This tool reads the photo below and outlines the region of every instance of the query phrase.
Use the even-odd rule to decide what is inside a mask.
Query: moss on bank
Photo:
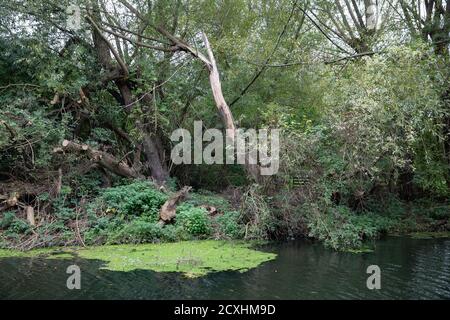
[[[227,271],[238,271],[243,272],[256,267],[262,263],[275,259],[276,254],[264,252],[250,248],[251,243],[224,241],[204,240],[206,241],[186,241],[174,243],[128,245],[115,245],[81,248],[38,249],[25,252],[10,250],[0,250],[0,258],[11,257],[40,257],[48,259],[73,258],[77,256],[84,259],[91,259],[104,261],[103,269],[115,271],[150,270],[158,272],[179,272],[189,277],[196,277],[205,275],[210,272]]]

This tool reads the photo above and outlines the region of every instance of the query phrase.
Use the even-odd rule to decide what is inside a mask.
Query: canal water
[[[337,252],[324,248],[321,244],[304,241],[295,241],[269,244],[259,249],[277,253],[277,258],[246,272],[225,272],[211,273],[203,277],[191,279],[177,273],[159,273],[151,271],[140,270],[129,272],[119,272],[100,269],[104,262],[97,260],[85,260],[77,258],[73,260],[51,260],[39,258],[0,258],[0,299],[450,299],[450,239],[437,239],[423,240],[400,237],[390,237],[383,240],[376,241],[375,252],[359,254]],[[81,270],[81,290],[68,290],[65,282],[69,276],[65,271],[70,264],[77,264]],[[381,290],[369,290],[366,285],[366,281],[369,276],[366,272],[369,265],[379,265],[381,272]]]

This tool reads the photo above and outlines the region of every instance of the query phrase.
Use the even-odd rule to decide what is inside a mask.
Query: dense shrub
[[[176,224],[184,227],[191,235],[198,236],[205,236],[211,233],[211,224],[208,216],[208,212],[204,208],[196,207],[187,204],[178,207],[177,209]]]
[[[188,198],[185,202],[186,204],[190,204],[193,206],[197,206],[206,205],[214,207],[223,212],[224,211],[231,210],[231,206],[229,202],[224,198],[210,191],[206,190],[199,190],[190,194]]]
[[[219,238],[241,238],[244,233],[239,213],[231,210],[231,205],[227,200],[210,192],[204,191],[191,193],[185,201],[177,207],[176,219],[173,223],[162,226],[158,223],[158,214],[161,207],[169,196],[157,190],[151,183],[142,181],[106,189],[88,205],[89,227],[83,232],[86,244],[115,243],[139,243],[161,241],[174,241],[208,237],[213,234]],[[214,207],[218,212],[217,216],[211,217],[202,204]],[[61,217],[71,213],[71,209],[63,208],[60,213]]]
[[[0,220],[0,229],[5,231],[1,235],[5,239],[18,238],[21,236],[31,233],[31,228],[27,221],[16,217],[16,213],[12,211],[7,211],[2,214],[2,218]]]
[[[267,201],[271,199],[265,195],[260,185],[255,184],[245,189],[240,209],[242,213],[242,223],[247,224],[245,235],[246,238],[253,239],[270,239],[277,230],[281,221],[277,219],[277,213],[271,210],[271,206]]]
[[[225,211],[222,215],[218,215],[215,219],[216,226],[217,228],[216,232],[218,233],[218,237],[223,238],[223,237],[233,239],[239,239],[243,237],[245,232],[244,224],[240,223],[241,218],[241,214],[236,211]]]
[[[15,217],[16,213],[12,211],[7,211],[3,213],[3,217],[0,220],[0,227],[1,229],[5,229],[9,227],[15,219]]]
[[[158,219],[158,213],[160,208],[169,197],[155,188],[152,183],[145,181],[138,181],[133,183],[116,187],[109,188],[103,191],[99,197],[94,201],[90,207],[90,212],[111,214],[117,216],[122,216],[128,218],[136,216],[145,216],[150,217],[155,223]]]
[[[320,214],[317,209],[310,208],[307,210],[311,210],[316,213],[310,215],[308,226],[310,230],[309,235],[323,241],[325,245],[335,249],[342,250],[362,247],[364,240],[374,239],[382,233],[388,230],[391,225],[391,221],[381,216],[369,213],[358,215],[352,213],[348,207],[342,206],[331,207],[325,214]]]

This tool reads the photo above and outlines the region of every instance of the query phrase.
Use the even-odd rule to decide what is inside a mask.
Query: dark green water
[[[176,273],[157,273],[149,271],[119,272],[100,270],[101,261],[79,259],[75,261],[22,258],[0,258],[0,299],[191,299],[450,299],[450,239],[419,240],[393,237],[376,242],[376,252],[364,254],[338,253],[325,249],[321,245],[300,241],[267,245],[264,249],[278,254],[277,259],[245,273],[233,272],[222,272],[195,279],[188,279]],[[66,285],[67,276],[66,268],[75,263],[81,267],[81,290],[67,290]],[[377,264],[381,269],[381,290],[370,290],[366,288],[367,266]]]

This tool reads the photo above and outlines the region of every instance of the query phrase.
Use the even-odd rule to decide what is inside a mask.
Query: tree
[[[431,41],[437,53],[443,55],[448,55],[448,48],[450,28],[450,1],[434,0],[424,0],[426,1],[417,0],[411,1],[399,0],[399,4],[404,21],[412,38],[420,38],[427,42]]]
[[[383,10],[385,6],[385,1],[379,2],[372,0],[357,1],[355,0],[336,0],[332,1],[317,1],[314,6],[310,11],[311,17],[310,18],[330,40],[334,39],[336,45],[340,43],[349,47],[357,53],[364,53],[372,51],[377,36],[380,30],[380,14]]]

